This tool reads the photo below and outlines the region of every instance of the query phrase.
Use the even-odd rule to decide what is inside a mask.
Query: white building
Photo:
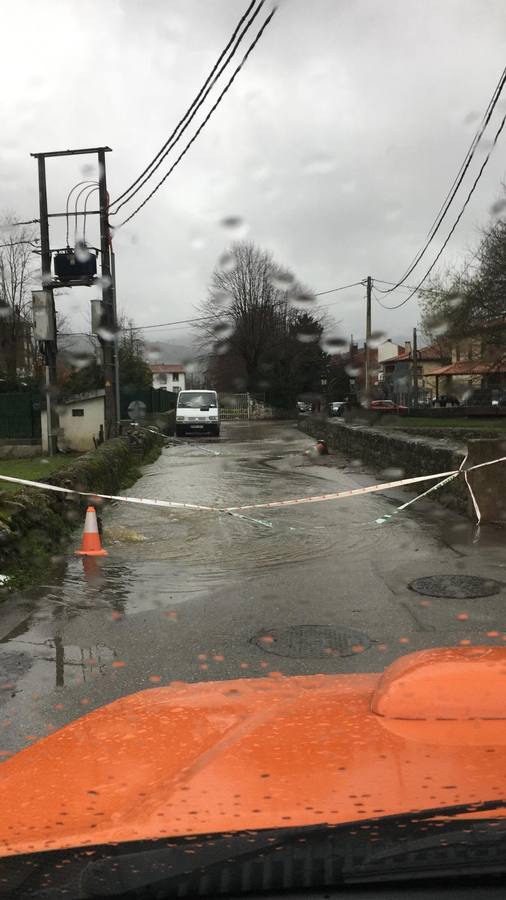
[[[178,392],[185,389],[185,370],[183,365],[179,364],[155,364],[150,366],[152,373],[152,385],[154,389],[163,389],[177,393]]]
[[[385,361],[396,357],[405,350],[405,346],[400,346],[396,343],[392,342],[389,338],[378,345],[378,367]]]
[[[58,448],[82,452],[94,449],[95,445],[103,439],[105,420],[105,390],[100,389],[87,393],[73,396],[60,400],[57,407],[59,419]],[[41,428],[43,452],[47,452],[48,447],[46,411],[44,407],[41,411]]]

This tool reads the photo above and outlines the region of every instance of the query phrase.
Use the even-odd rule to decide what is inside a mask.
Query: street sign
[[[129,404],[127,412],[129,417],[133,421],[141,420],[145,418],[147,408],[145,403],[141,401],[135,400]]]

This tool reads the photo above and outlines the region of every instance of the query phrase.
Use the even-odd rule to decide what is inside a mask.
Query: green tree
[[[422,311],[421,324],[425,333],[434,343],[438,343],[447,351],[451,344],[467,338],[482,337],[489,348],[501,351],[506,342],[506,220],[498,219],[491,222],[483,232],[479,247],[471,259],[462,269],[450,270],[433,277],[425,291],[421,291],[422,301],[421,307]]]
[[[144,342],[138,329],[136,329],[132,319],[121,319],[120,336],[118,344],[120,379],[121,386],[128,389],[135,388],[149,388],[152,384],[152,372],[143,355],[144,351]]]

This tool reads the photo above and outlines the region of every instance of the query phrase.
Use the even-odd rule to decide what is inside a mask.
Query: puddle
[[[57,635],[53,638],[40,641],[18,638],[12,639],[0,649],[0,701],[23,691],[32,693],[35,700],[38,694],[56,688],[87,683],[97,676],[105,674],[115,656],[115,652],[104,644],[99,643],[90,647],[83,647],[65,644],[61,636]]]

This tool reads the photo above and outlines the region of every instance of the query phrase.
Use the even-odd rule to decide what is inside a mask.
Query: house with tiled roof
[[[478,335],[455,342],[452,348],[452,357],[448,364],[437,368],[432,373],[436,380],[436,391],[438,396],[442,394],[453,394],[470,402],[474,396],[475,403],[490,403],[494,392],[506,393],[506,355],[503,347],[491,344]]]
[[[185,390],[185,380],[186,376],[185,367],[180,364],[171,364],[161,363],[150,365],[153,380],[152,385],[154,389],[162,389],[177,393],[181,390]]]
[[[414,364],[411,343],[406,341],[404,347],[398,355],[384,361],[380,366],[380,375],[379,380],[385,397],[401,404],[409,404],[412,398]],[[421,347],[417,352],[417,367],[419,394],[419,400],[430,399],[436,396],[436,378],[434,373],[444,365],[448,365],[451,361],[450,355],[442,350],[437,344]]]

